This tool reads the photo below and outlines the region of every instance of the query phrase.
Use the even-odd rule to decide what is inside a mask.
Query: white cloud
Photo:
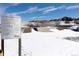
[[[10,13],[9,16],[11,14],[16,15],[26,13],[31,13],[39,11],[44,13],[42,14],[50,13],[48,12],[54,11],[60,9],[62,9],[66,6],[61,6],[57,7],[53,6],[43,7],[45,8],[39,8],[36,6],[34,7],[32,7],[27,9],[23,11]]]
[[[62,10],[62,9],[66,10],[79,8],[79,5],[67,6],[63,5],[58,7],[52,6],[45,7],[41,8],[36,7],[38,6],[32,7],[31,7],[23,11],[10,13],[11,14],[16,15],[26,13],[31,13],[39,11],[44,13],[43,14],[49,13],[49,12],[57,10]],[[19,4],[12,4],[12,6],[17,6]]]
[[[16,6],[20,4],[21,3],[11,3],[11,6]]]
[[[39,8],[38,11],[42,11],[50,9],[54,7],[55,6],[47,6],[49,7]]]
[[[75,9],[79,8],[79,5],[75,5],[71,6],[69,6],[65,9],[69,10],[71,9]]]
[[[17,14],[15,15],[26,13],[31,13],[39,11],[44,13],[42,14],[50,13],[48,12],[54,11],[60,9],[62,9],[66,6],[61,6],[57,7],[53,6],[43,7],[45,8],[39,8],[36,6],[34,7],[28,8],[28,9],[23,11],[10,13],[10,14],[14,14],[12,15]]]
[[[46,7],[42,8],[38,8],[37,6],[33,7],[32,7],[26,10],[18,12],[10,13],[13,14],[18,14],[16,15],[26,13],[32,13],[38,11],[42,11],[43,13],[43,11],[51,9],[53,6]]]
[[[52,9],[45,10],[44,13],[49,13],[49,12],[57,10],[57,8],[50,8]]]
[[[26,10],[27,13],[31,13],[37,11],[38,9],[38,7],[32,7]]]
[[[16,15],[26,13],[32,13],[38,10],[38,7],[32,7],[28,9],[23,11],[11,13],[10,14]]]
[[[40,20],[38,19],[42,20],[46,20],[51,19],[50,16],[47,16],[43,15],[41,16],[36,16],[28,18],[30,20]]]
[[[43,16],[33,16],[35,17],[31,17],[28,19],[33,20],[37,20],[43,18]]]
[[[59,6],[58,9],[65,9],[66,7],[64,4],[63,6]]]
[[[49,9],[43,11],[45,15],[47,13],[48,13],[52,11],[63,9],[67,6],[60,6],[58,7],[53,7]]]

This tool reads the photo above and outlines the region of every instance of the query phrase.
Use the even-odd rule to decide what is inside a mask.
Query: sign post
[[[21,56],[21,38],[19,38],[19,47],[18,45],[19,49],[19,56]]]
[[[4,52],[4,40],[13,39],[19,39],[19,51],[18,55],[21,56],[21,18],[18,16],[2,16],[1,19],[1,37],[3,49]],[[4,53],[3,52],[3,54],[4,54]]]
[[[4,40],[2,38],[1,43],[1,50],[4,57]]]

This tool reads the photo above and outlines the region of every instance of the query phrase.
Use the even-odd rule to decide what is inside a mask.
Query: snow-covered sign
[[[11,39],[20,38],[21,33],[20,35],[21,29],[21,18],[18,16],[2,16],[1,19],[1,33],[2,31],[1,35],[1,39]]]

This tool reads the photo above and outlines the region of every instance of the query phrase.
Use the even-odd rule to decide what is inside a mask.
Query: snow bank
[[[79,50],[79,43],[77,42],[72,41],[63,39],[65,37],[72,36],[76,36],[74,37],[79,36],[78,33],[79,35],[79,33],[71,31],[72,30],[61,30],[63,31],[51,32],[34,32],[30,33],[22,34],[22,40],[23,38],[22,42],[23,44],[22,45],[24,49],[26,52],[23,54],[21,55],[25,55],[40,56],[77,56],[78,55],[79,57],[79,52],[78,54]]]
[[[79,42],[77,42],[69,40],[64,39],[64,37],[78,37],[79,36],[79,32],[75,32],[70,30],[65,30],[50,32],[37,32],[32,29],[32,32],[28,33],[22,33],[21,38],[22,36],[21,40],[22,38],[22,56],[79,56]],[[14,41],[10,40],[6,40],[5,43],[5,48],[6,54],[4,55],[9,56],[7,55],[11,56],[15,56],[16,54],[16,57],[18,53],[17,49],[18,50],[17,44],[19,43],[15,42],[18,40],[12,40]]]

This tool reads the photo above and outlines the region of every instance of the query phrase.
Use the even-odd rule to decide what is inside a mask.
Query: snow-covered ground
[[[76,32],[69,30],[56,31],[52,32],[37,32],[32,29],[32,33],[28,33],[22,34],[22,46],[24,49],[24,53],[22,55],[24,54],[25,55],[40,56],[70,56],[68,55],[73,56],[71,55],[76,56],[74,55],[78,56],[77,55],[79,56],[79,52],[78,54],[79,50],[79,42],[76,42],[64,39],[64,37],[78,37],[79,35],[79,33],[77,32]]]
[[[75,32],[70,30],[63,30],[59,31],[59,30],[52,29],[50,30],[54,32],[37,32],[32,29],[32,32],[28,33],[22,33],[21,37],[22,39],[22,56],[79,56],[79,42],[77,42],[70,40],[65,39],[63,38],[70,37],[78,37],[79,36],[79,32]],[[17,48],[18,44],[17,42],[14,42],[18,40],[11,41],[13,40],[7,41],[6,39],[5,44],[5,51],[9,51],[5,53],[7,54],[5,55],[9,55],[14,56],[19,54],[17,54],[18,52],[18,46]]]

